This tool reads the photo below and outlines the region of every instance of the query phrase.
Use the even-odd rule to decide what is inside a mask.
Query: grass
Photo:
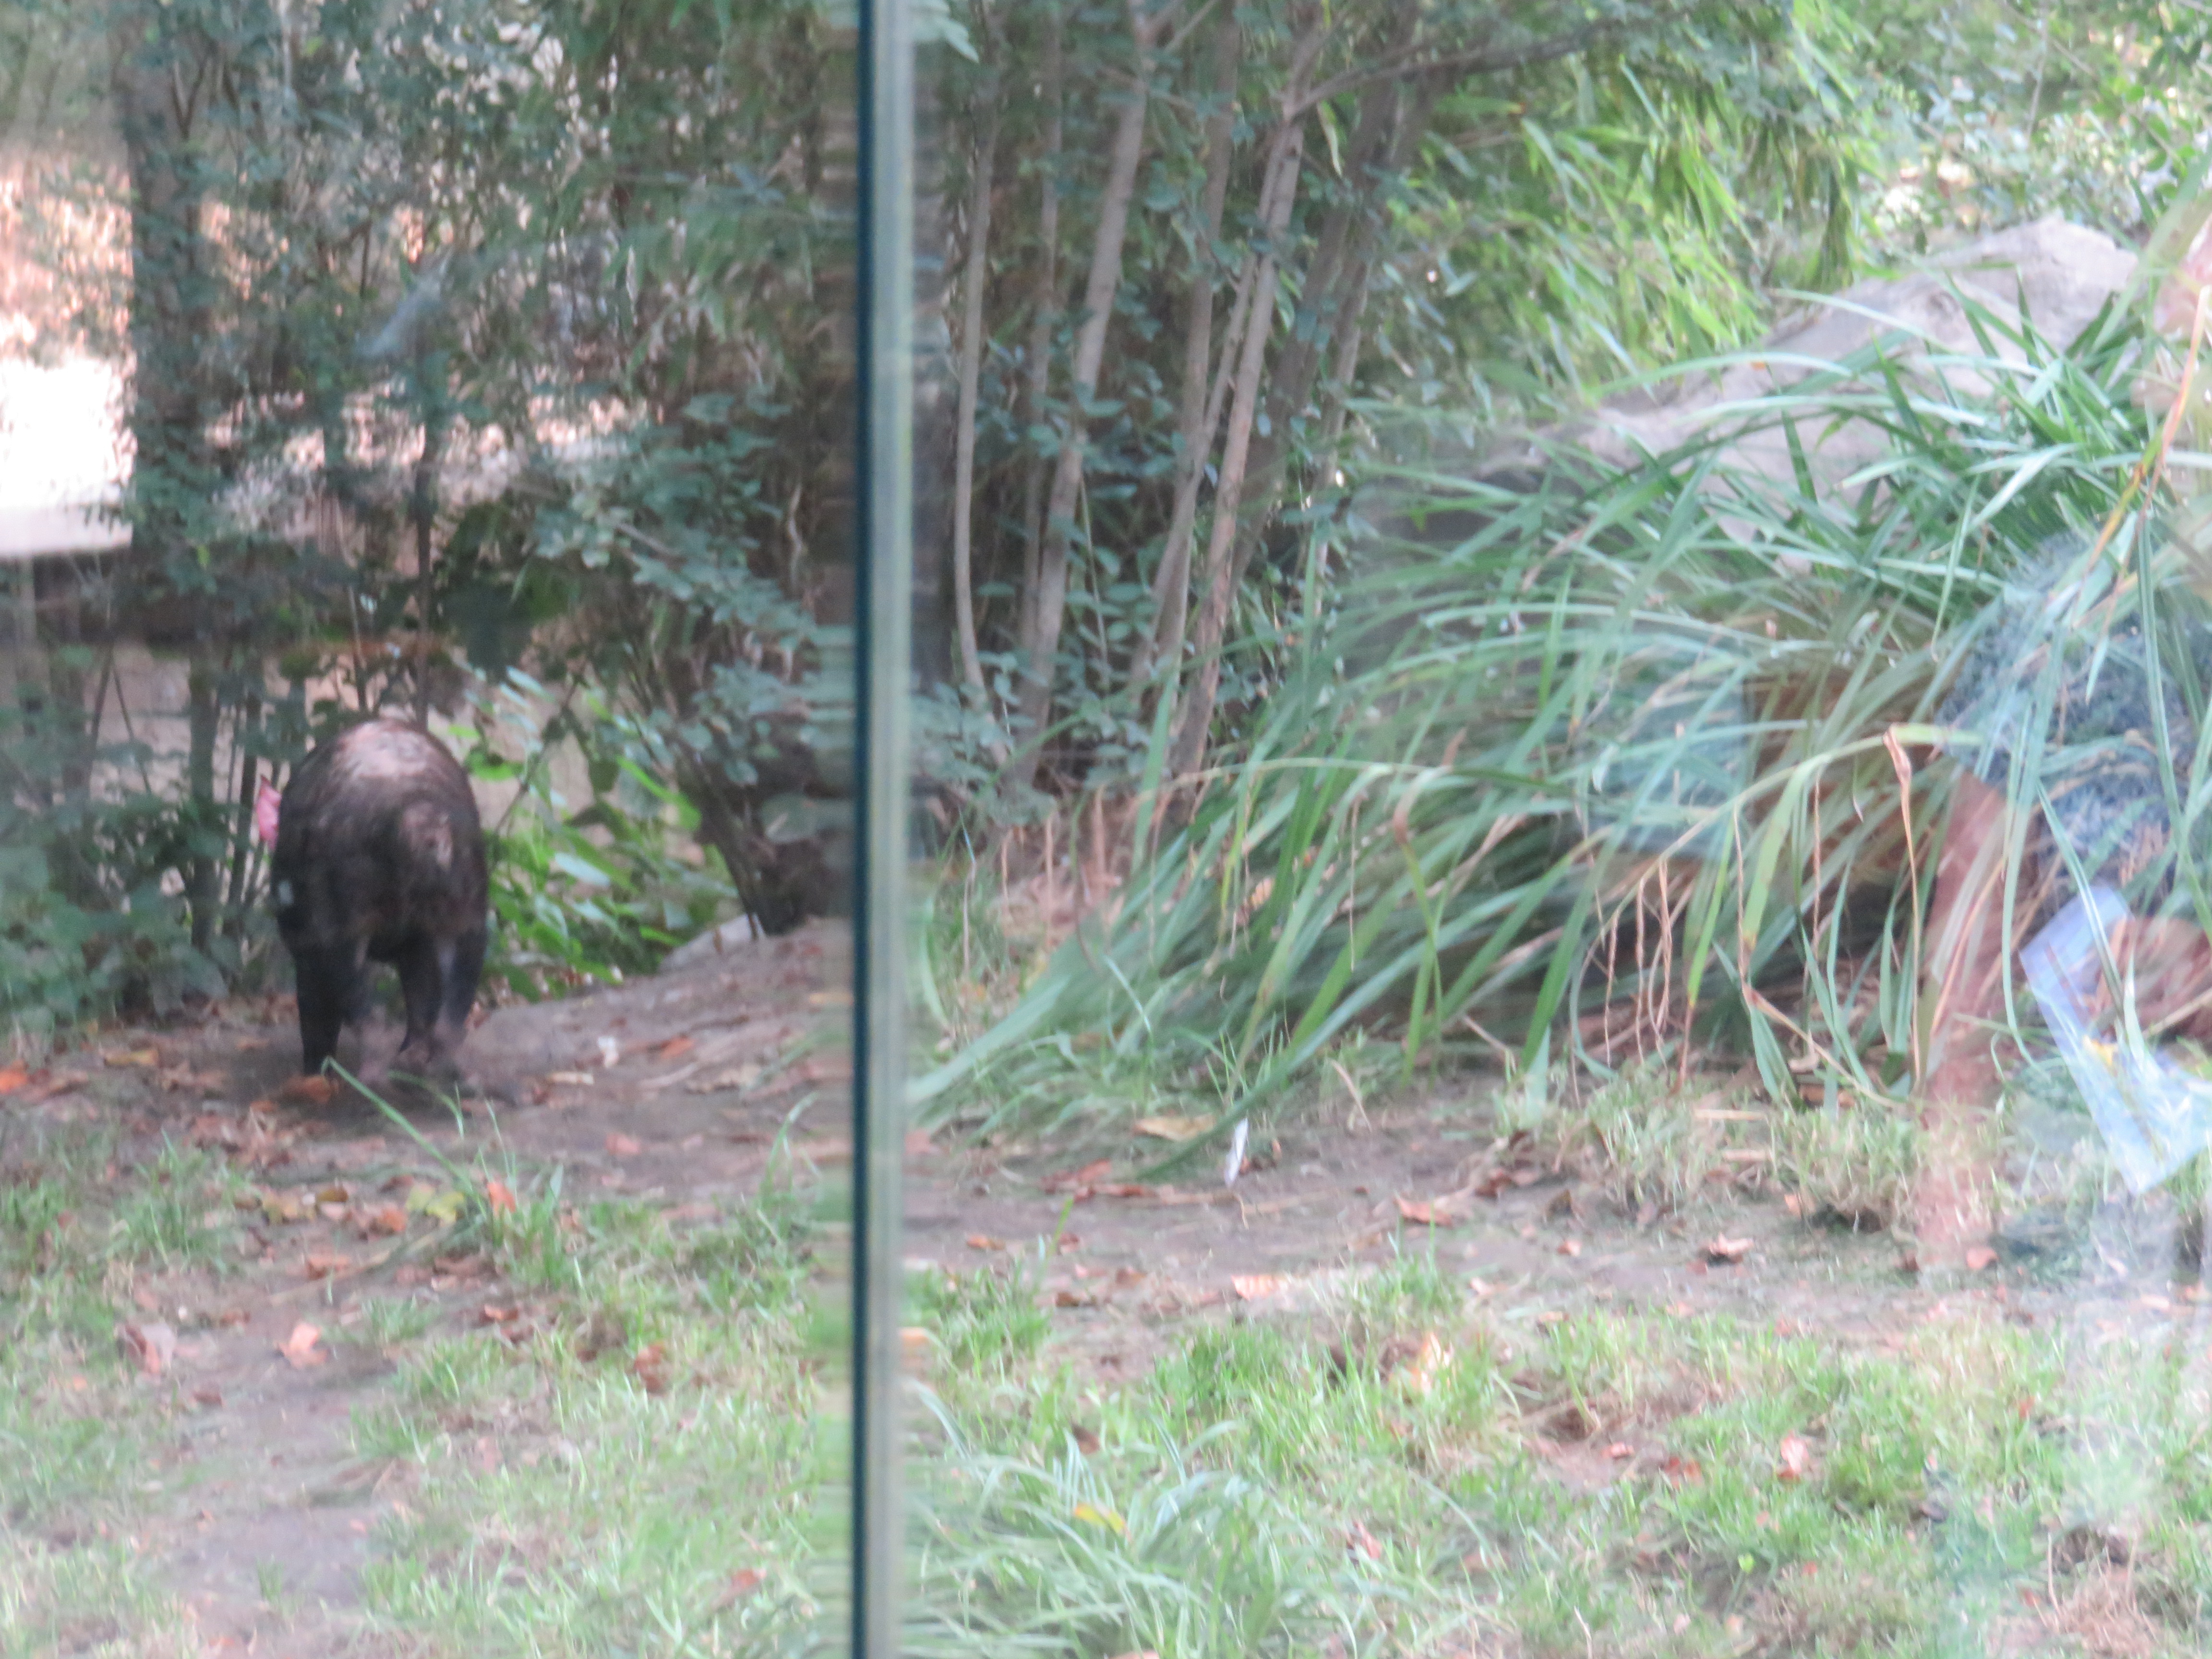
[[[0,1656],[70,1653],[182,1655],[199,1651],[178,1605],[151,1581],[129,1540],[137,1490],[159,1459],[164,1402],[137,1381],[115,1346],[117,1318],[146,1318],[129,1299],[140,1280],[184,1267],[213,1268],[235,1231],[228,1206],[234,1185],[227,1171],[198,1152],[167,1146],[143,1168],[118,1168],[112,1138],[95,1132],[68,1132],[46,1137],[0,1187]]]
[[[1998,1634],[2023,1651],[2197,1651],[2212,1612],[2212,1461],[2204,1458],[2206,1361],[2178,1331],[2086,1342],[1973,1316],[1930,1322],[1884,1343],[1782,1333],[1753,1322],[1589,1307],[1546,1326],[1437,1295],[1404,1263],[1332,1316],[1185,1331],[1142,1382],[1103,1390],[1010,1341],[990,1375],[940,1370],[920,1469],[914,1653],[1510,1654],[1976,1653]],[[1417,1336],[1438,1340],[1428,1370],[1376,1362]],[[1377,1312],[1397,1310],[1396,1344],[1378,1341]]]
[[[376,1338],[399,1362],[392,1400],[356,1421],[356,1449],[400,1471],[404,1517],[386,1523],[365,1583],[372,1619],[428,1654],[721,1654],[809,1640],[835,1583],[836,1519],[825,1504],[839,1481],[842,1445],[815,1299],[821,1289],[811,1218],[774,1188],[762,1203],[734,1205],[710,1224],[678,1232],[655,1207],[629,1202],[519,1206],[495,1246],[527,1322],[477,1334],[408,1334],[391,1315]]]

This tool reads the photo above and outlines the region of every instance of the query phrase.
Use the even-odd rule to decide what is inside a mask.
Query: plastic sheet
[[[2136,1037],[2104,1038],[2094,1035],[2094,1015],[2103,986],[2102,959],[2118,927],[2130,919],[2130,910],[2118,892],[2100,884],[2068,905],[2021,952],[2027,981],[2105,1143],[2131,1190],[2139,1194],[2164,1182],[2212,1142],[2212,1081],[2198,1077]]]

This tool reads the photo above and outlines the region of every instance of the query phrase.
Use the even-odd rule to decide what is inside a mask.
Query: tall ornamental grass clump
[[[1396,1042],[1407,1067],[1445,1045],[1485,1043],[1537,1079],[1568,1057],[1604,1070],[1656,1053],[1686,1067],[1692,1048],[1750,1054],[1773,1093],[1894,1103],[1909,1091],[1922,1023],[1922,932],[1950,786],[1977,731],[1937,722],[1977,676],[2009,675],[2016,731],[2042,731],[2061,674],[2090,672],[2105,644],[2140,633],[2146,671],[2189,711],[2162,782],[2175,835],[2136,891],[2197,895],[2192,830],[2204,807],[2203,687],[2185,642],[2199,613],[2188,515],[2171,507],[2187,462],[2136,398],[2147,349],[2112,309],[2069,349],[1967,301],[1978,348],[1965,354],[1890,338],[1728,412],[1696,443],[1624,469],[1559,459],[1536,486],[1508,489],[1430,466],[1372,464],[1363,483],[1356,558],[1231,757],[1172,793],[1146,774],[1131,871],[1114,908],[1070,939],[1003,1019],[915,1085],[926,1116],[1047,1130],[1172,1093],[1211,1093],[1224,1123],[1274,1098],[1356,1030]],[[2083,757],[2059,732],[2017,748],[2005,785],[2025,806]],[[2050,854],[2015,831],[2007,864],[2015,948],[2038,914],[2027,881]],[[1823,482],[1822,445],[1854,422],[1873,459]],[[1792,465],[1761,472],[1744,460],[1743,436],[1778,433]]]

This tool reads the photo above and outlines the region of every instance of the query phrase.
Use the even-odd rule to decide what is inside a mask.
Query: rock
[[[703,962],[757,941],[762,936],[750,916],[739,916],[680,945],[662,960],[659,971],[664,974],[681,971]]]

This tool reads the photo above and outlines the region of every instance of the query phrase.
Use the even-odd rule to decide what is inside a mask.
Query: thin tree
[[[1073,361],[1067,422],[1063,431],[1037,550],[1030,629],[1022,643],[1023,667],[1017,708],[1022,721],[1020,747],[1009,767],[1009,782],[1025,788],[1033,780],[1051,705],[1054,669],[1064,619],[1073,514],[1083,477],[1090,408],[1093,402],[1115,298],[1119,288],[1127,225],[1142,155],[1150,89],[1151,50],[1157,22],[1139,0],[1131,0],[1129,13],[1136,71],[1132,87],[1116,118]]]

